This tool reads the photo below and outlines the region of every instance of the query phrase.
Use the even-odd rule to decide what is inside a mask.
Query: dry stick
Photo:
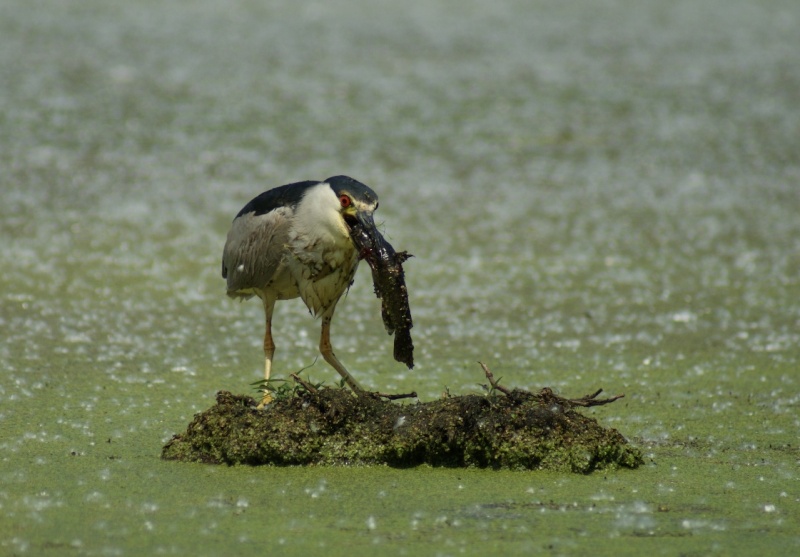
[[[591,395],[586,395],[578,399],[567,400],[572,404],[578,406],[587,407],[598,406],[611,403],[625,396],[624,394],[617,395],[606,399],[599,399],[595,398],[602,392],[601,388]]]
[[[483,369],[487,379],[490,383],[494,389],[498,390],[508,396],[510,395],[512,391],[502,386],[495,380],[493,375],[487,366],[487,365],[482,362],[478,361],[479,364]]]
[[[372,394],[382,398],[386,398],[388,400],[395,400],[407,398],[417,398],[417,394],[415,391],[410,393],[394,394],[390,394],[376,392]]]
[[[624,394],[617,395],[606,399],[596,399],[602,393],[602,389],[598,389],[595,393],[576,399],[562,399],[575,406],[588,407],[599,406],[611,403],[625,396]],[[487,378],[494,389],[498,390],[507,395],[511,394],[510,390],[498,384],[489,368],[482,362],[478,362],[483,369]],[[553,394],[549,387],[541,390],[548,394]]]
[[[294,380],[305,388],[309,393],[314,394],[318,392],[317,388],[308,382],[302,379],[299,375],[293,373],[289,375],[294,379]]]

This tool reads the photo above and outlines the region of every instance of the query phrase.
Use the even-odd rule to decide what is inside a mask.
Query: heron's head
[[[374,241],[381,237],[374,223],[373,214],[379,205],[378,196],[371,188],[347,176],[335,176],[325,180],[331,187],[338,198],[340,205],[340,213],[352,237],[365,233]]]

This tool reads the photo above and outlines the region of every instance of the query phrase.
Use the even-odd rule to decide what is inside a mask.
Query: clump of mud
[[[522,390],[494,389],[487,395],[448,396],[440,400],[423,403],[397,403],[372,393],[355,394],[340,388],[316,388],[309,386],[290,397],[277,400],[258,410],[256,400],[248,396],[219,391],[216,405],[196,415],[184,434],[175,435],[163,448],[162,459],[220,464],[277,465],[387,465],[395,467],[409,467],[425,464],[435,466],[522,469],[543,469],[584,473],[615,467],[637,468],[642,462],[642,456],[618,431],[601,427],[596,421],[577,412],[575,408],[609,403],[620,397],[597,399],[598,393],[574,400],[561,398],[547,388],[535,393]],[[492,384],[496,386],[489,370],[485,369]]]

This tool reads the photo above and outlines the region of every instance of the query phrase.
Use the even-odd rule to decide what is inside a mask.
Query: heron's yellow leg
[[[321,335],[319,349],[324,359],[342,376],[349,387],[356,392],[364,391],[337,358],[334,353],[330,339],[330,333],[331,315],[323,315],[322,321]]]
[[[264,300],[266,319],[265,334],[263,346],[265,356],[264,389],[262,399],[257,408],[261,409],[268,404],[272,402],[274,398],[272,395],[269,385],[272,361],[275,350],[275,345],[272,338],[271,325],[272,312],[274,305],[274,301]]]

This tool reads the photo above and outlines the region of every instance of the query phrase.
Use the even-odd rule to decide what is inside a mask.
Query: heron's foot
[[[268,405],[275,400],[270,390],[265,389],[263,392],[263,396],[261,402],[255,407],[259,410],[263,409]]]

